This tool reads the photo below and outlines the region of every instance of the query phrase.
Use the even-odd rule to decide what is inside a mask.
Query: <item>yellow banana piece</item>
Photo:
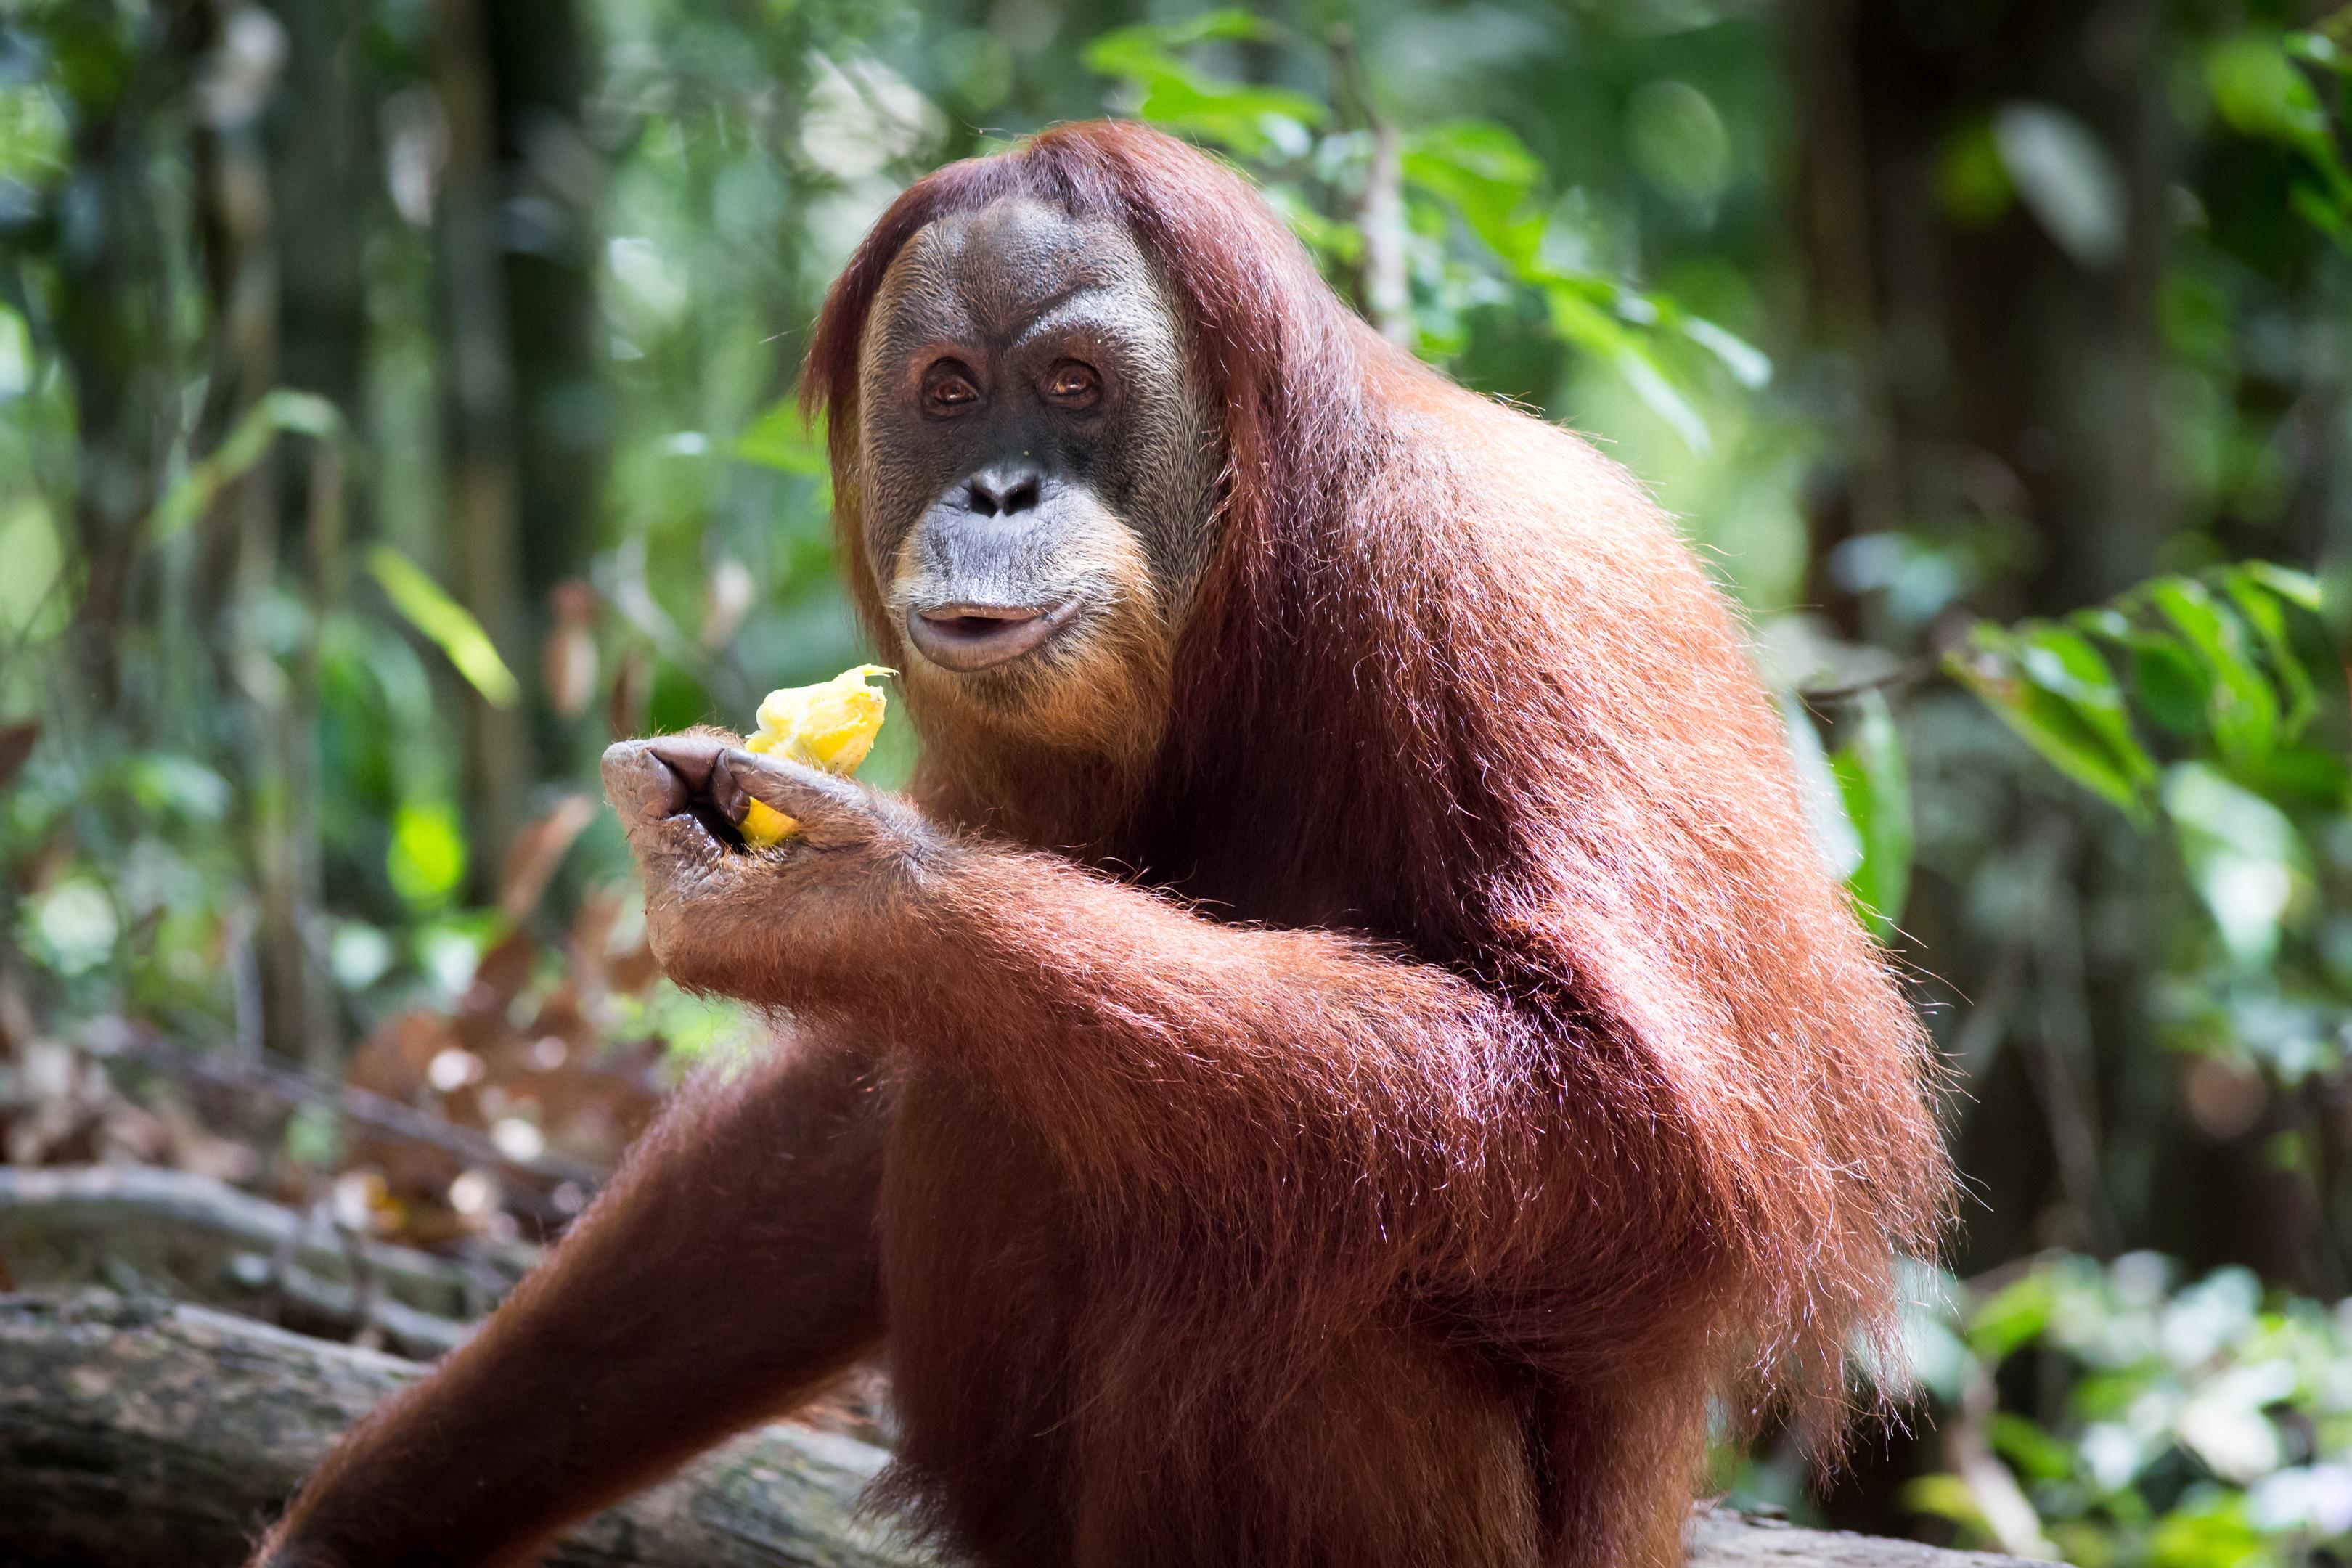
[[[867,679],[897,673],[883,667],[861,664],[825,682],[770,692],[758,710],[756,731],[744,743],[754,753],[774,755],[846,777],[855,773],[868,753],[887,712],[887,692],[866,686]],[[755,847],[768,847],[799,831],[798,820],[754,798],[739,826],[746,842]]]

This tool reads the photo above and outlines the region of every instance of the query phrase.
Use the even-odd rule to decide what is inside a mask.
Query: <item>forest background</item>
[[[1777,1439],[1720,1465],[1733,1499],[1847,1525],[2105,1565],[2342,1562],[2352,1545],[2352,911],[2341,563],[2352,540],[2352,10],[2204,0],[1297,0],[1253,13],[1077,0],[0,0],[0,1131],[13,1165],[168,1165],[314,1209],[351,1234],[525,1253],[576,1211],[685,1064],[744,1040],[745,1020],[657,979],[593,763],[608,737],[747,718],[767,688],[830,675],[862,654],[837,582],[824,468],[791,384],[821,292],[868,222],[914,176],[1060,119],[1111,112],[1158,121],[1247,169],[1368,318],[1465,382],[1591,432],[1658,492],[1748,612],[1806,776],[1821,845],[1906,968],[1954,1070],[1945,1110],[1969,1194],[1951,1255],[1915,1271],[1912,1420],[1822,1477]],[[867,776],[903,779],[914,742],[894,723]]]

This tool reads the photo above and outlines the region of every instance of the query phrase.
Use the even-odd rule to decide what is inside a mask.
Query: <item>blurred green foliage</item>
[[[2168,1258],[2137,1251],[2104,1267],[2079,1256],[2044,1260],[1975,1292],[1963,1321],[1921,1325],[1922,1368],[1956,1411],[1955,1446],[2006,1468],[2045,1552],[2093,1568],[2126,1563],[2195,1568],[2296,1563],[2352,1546],[2352,1320],[2307,1299],[2266,1296],[2251,1270],[2225,1268],[2185,1286]],[[1983,1488],[1949,1473],[1922,1478],[1906,1489],[1912,1504],[1990,1537]]]

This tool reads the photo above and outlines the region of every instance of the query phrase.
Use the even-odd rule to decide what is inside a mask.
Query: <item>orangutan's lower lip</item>
[[[1053,606],[1011,606],[952,604],[910,612],[907,629],[917,649],[931,663],[957,672],[972,672],[1006,663],[1042,647],[1076,616],[1081,602],[1076,599]]]

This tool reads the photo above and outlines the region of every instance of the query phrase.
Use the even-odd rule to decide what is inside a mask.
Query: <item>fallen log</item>
[[[422,1374],[419,1367],[393,1357],[299,1335],[208,1309],[94,1292],[0,1296],[0,1563],[31,1568],[231,1568],[334,1436],[395,1387]],[[902,1568],[922,1561],[851,1518],[856,1495],[884,1460],[881,1451],[834,1434],[775,1426],[729,1445],[674,1479],[573,1530],[547,1561],[562,1568]]]
[[[504,1259],[455,1259],[341,1232],[322,1215],[305,1215],[207,1177],[152,1167],[81,1166],[24,1170],[0,1166],[0,1260],[19,1289],[100,1286],[131,1294],[153,1293],[274,1319],[294,1328],[347,1338],[373,1330],[401,1353],[427,1360],[449,1349],[510,1287],[522,1267]]]
[[[1900,1540],[1797,1528],[1781,1521],[1752,1519],[1723,1510],[1703,1511],[1693,1521],[1690,1568],[2032,1568],[2024,1561],[2002,1555],[1948,1551]]]
[[[34,1568],[232,1568],[259,1528],[343,1427],[420,1369],[391,1357],[308,1338],[199,1307],[89,1293],[0,1296],[0,1562]],[[547,1560],[562,1568],[913,1568],[934,1561],[856,1515],[856,1496],[886,1459],[881,1450],[835,1434],[776,1426],[735,1440],[663,1484],[573,1530]],[[1692,1563],[1704,1568],[1991,1568],[2011,1561],[1759,1523],[1714,1513],[1696,1522]]]

